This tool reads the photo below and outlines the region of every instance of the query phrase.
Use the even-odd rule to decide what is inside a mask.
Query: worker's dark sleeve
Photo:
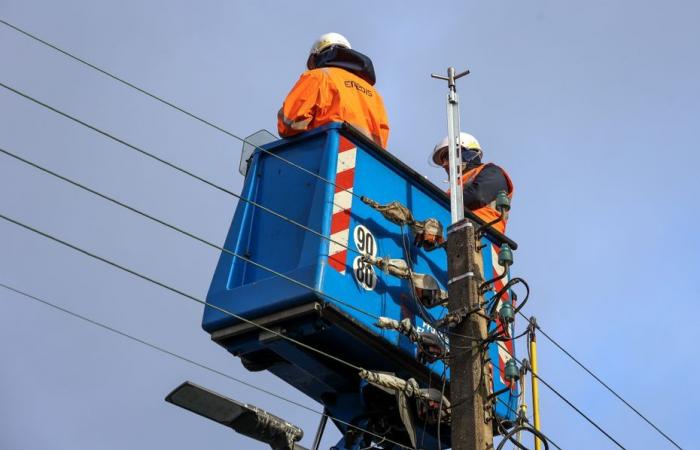
[[[466,209],[472,210],[480,208],[490,203],[495,200],[499,191],[508,191],[508,184],[502,170],[497,166],[493,164],[488,164],[481,171],[474,180],[463,187],[463,201]]]

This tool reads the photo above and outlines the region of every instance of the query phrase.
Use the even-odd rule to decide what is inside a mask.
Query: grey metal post
[[[485,354],[481,350],[480,342],[487,336],[487,320],[479,314],[468,314],[463,321],[454,327],[450,340],[451,349],[450,370],[450,387],[452,407],[451,439],[453,450],[493,450],[493,440],[487,388],[489,381],[485,371]],[[469,70],[455,75],[455,68],[449,67],[446,77],[433,74],[432,77],[448,81],[449,90],[447,100],[450,191],[452,224],[448,230],[447,248],[448,270],[448,308],[451,312],[480,310],[481,299],[477,282],[482,272],[475,227],[469,220],[464,219],[464,208],[462,194],[461,152],[460,141],[459,100],[456,91],[455,80],[469,73]]]
[[[321,418],[314,440],[311,450],[319,450],[320,443],[327,423],[328,416],[324,413]]]
[[[469,70],[456,74],[454,67],[447,68],[447,77],[434,74],[430,75],[435,78],[447,81],[449,90],[447,96],[448,141],[449,161],[450,194],[451,202],[451,219],[453,224],[460,221],[464,218],[464,210],[462,190],[461,167],[461,148],[459,144],[460,134],[459,99],[456,89],[456,80],[470,73]]]

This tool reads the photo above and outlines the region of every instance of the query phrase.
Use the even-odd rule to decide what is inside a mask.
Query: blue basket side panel
[[[267,154],[260,154],[256,173],[258,189],[255,193],[255,201],[280,214],[319,233],[321,229],[321,197],[325,190],[325,184],[317,178],[290,165],[284,161]],[[276,271],[284,273],[315,262],[320,238],[309,231],[259,208],[253,206],[254,212],[247,232],[251,234],[244,252],[253,260],[259,261]],[[279,154],[283,157],[317,174],[320,172],[325,154],[325,136],[319,135],[314,139],[306,141],[301,145],[287,147]],[[269,271],[247,263],[243,284],[251,283],[275,276]]]
[[[244,185],[243,196],[270,211],[244,201],[239,201],[224,247],[242,257],[234,257],[222,251],[209,291],[208,302],[239,315],[254,317],[284,309],[305,301],[314,295],[312,290],[300,284],[316,289],[318,256],[325,240],[300,225],[321,234],[326,206],[322,199],[327,195],[328,183],[267,153],[256,152]],[[289,143],[274,150],[276,154],[322,177],[328,166],[327,135],[322,133],[307,139]],[[210,332],[238,322],[225,314],[212,308],[205,308],[203,327]],[[272,270],[296,281],[296,283],[275,275]]]

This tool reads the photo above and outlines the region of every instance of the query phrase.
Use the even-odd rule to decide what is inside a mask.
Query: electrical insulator
[[[510,210],[510,200],[506,192],[502,190],[498,192],[496,199],[496,210],[502,213],[506,212]]]
[[[498,255],[498,264],[504,267],[511,265],[513,262],[513,255],[512,251],[510,247],[507,243],[503,243],[500,248]]]
[[[417,408],[416,408],[418,419],[423,422],[426,422],[433,425],[439,422],[444,422],[448,420],[451,412],[449,402],[437,389],[427,389],[423,390],[427,395],[420,397],[416,403]]]
[[[433,250],[444,243],[443,230],[442,224],[436,218],[429,218],[421,222],[414,222],[412,229],[416,235],[415,240],[416,245],[421,246],[427,250]]]
[[[404,279],[408,278],[411,272],[406,261],[401,259],[395,259],[376,257],[369,255],[362,255],[361,257],[364,262],[375,266],[381,270],[393,276]]]
[[[415,222],[415,220],[412,215],[411,211],[399,202],[397,201],[393,201],[385,205],[382,205],[372,199],[362,196],[360,200],[379,212],[389,221],[400,226],[405,225],[409,225]]]
[[[504,301],[499,311],[499,315],[503,323],[512,323],[514,320],[514,310],[512,304],[508,301]]]
[[[505,378],[507,381],[514,382],[518,380],[520,375],[516,364],[515,360],[511,358],[506,362],[505,367]]]
[[[439,247],[444,243],[443,230],[442,224],[436,218],[429,218],[423,221],[417,221],[413,216],[410,210],[398,201],[393,201],[387,204],[383,205],[363,195],[360,200],[382,214],[388,221],[400,226],[409,226],[416,236],[415,243],[429,251]]]
[[[430,275],[426,274],[412,273],[411,279],[418,300],[426,307],[431,308],[442,304],[447,301],[447,292],[441,290],[436,280]]]
[[[424,363],[432,363],[439,359],[444,358],[447,354],[445,346],[439,338],[438,336],[433,333],[425,332],[421,332],[418,338],[419,343],[418,350],[419,351],[418,356],[419,360]]]
[[[443,235],[443,226],[438,220],[433,218],[430,218],[425,220],[423,224],[423,228],[424,238],[428,241],[433,242],[437,240],[442,241]]]
[[[398,329],[400,325],[398,321],[397,320],[386,317],[378,317],[378,321],[374,325],[380,328],[387,329]]]
[[[434,290],[424,289],[416,287],[415,290],[417,299],[426,307],[429,308],[440,305],[443,302],[438,292]]]

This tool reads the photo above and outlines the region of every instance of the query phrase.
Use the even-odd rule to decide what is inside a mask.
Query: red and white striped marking
[[[341,136],[339,140],[339,145],[333,205],[330,236],[328,257],[329,265],[339,272],[345,275],[346,269],[347,249],[349,237],[349,230],[353,197],[352,193],[354,181],[356,155],[357,149],[355,145],[346,138]]]

